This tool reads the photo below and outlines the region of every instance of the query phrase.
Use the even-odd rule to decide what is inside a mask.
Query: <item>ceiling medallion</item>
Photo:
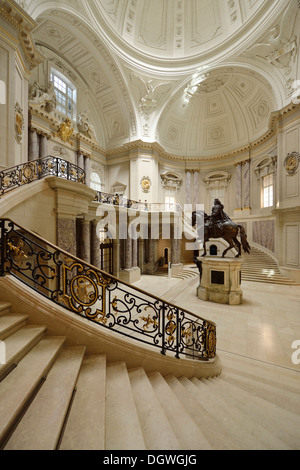
[[[284,162],[284,166],[286,170],[289,175],[293,175],[296,171],[298,167],[300,158],[300,154],[298,152],[294,151],[290,153],[289,153],[285,159]]]
[[[140,186],[141,184],[141,188],[144,193],[148,193],[150,191],[151,185],[151,179],[149,177],[145,177],[145,176],[141,179]]]

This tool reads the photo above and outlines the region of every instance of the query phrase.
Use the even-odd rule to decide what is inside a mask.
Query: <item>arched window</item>
[[[275,180],[274,176],[276,172],[277,160],[277,156],[267,156],[262,159],[259,162],[255,167],[254,171],[257,177],[257,180],[260,181],[261,191],[261,207],[263,208],[272,207],[274,204],[274,184]]]
[[[96,172],[92,172],[90,176],[90,187],[95,190],[97,191],[101,191],[101,179],[98,173]]]
[[[76,88],[70,80],[58,71],[55,69],[51,68],[50,81],[53,82],[57,102],[56,105],[56,109],[63,114],[69,117],[71,120],[76,121],[76,103],[77,93]]]

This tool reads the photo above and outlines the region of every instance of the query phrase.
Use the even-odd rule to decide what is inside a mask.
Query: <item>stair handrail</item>
[[[173,353],[177,359],[183,356],[187,358],[208,361],[216,357],[216,324],[159,297],[127,283],[61,249],[55,245],[7,218],[0,218],[0,276],[11,275],[18,279],[37,292],[59,305],[97,324],[138,341],[160,349],[161,354]]]
[[[78,166],[61,158],[56,156],[49,155],[40,158],[13,166],[0,171],[0,196],[16,188],[48,176],[57,176],[57,177],[84,184],[86,183],[86,176],[84,170]]]

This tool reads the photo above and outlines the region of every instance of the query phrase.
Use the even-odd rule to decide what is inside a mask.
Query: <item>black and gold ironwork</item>
[[[16,188],[48,176],[54,176],[76,182],[85,184],[86,179],[84,170],[77,166],[58,157],[52,156],[49,156],[28,162],[0,171],[0,196],[5,193]]]
[[[167,302],[140,289],[132,286],[62,250],[31,232],[16,224],[9,219],[0,219],[0,276],[12,275],[55,303],[104,327],[153,347],[158,348],[162,354],[173,354],[177,358],[183,357],[200,360],[208,360],[214,358],[216,354],[216,328],[215,324],[199,317],[193,313]]]

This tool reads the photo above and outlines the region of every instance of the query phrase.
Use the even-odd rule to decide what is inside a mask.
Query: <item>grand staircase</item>
[[[0,367],[0,447],[5,450],[67,450],[71,449],[106,450],[143,450],[254,449],[300,449],[300,439],[299,372],[223,352],[221,358],[223,367],[221,375],[212,379],[200,379],[163,375],[158,372],[146,373],[142,366],[129,371],[125,362],[107,362],[105,355],[88,355],[84,345],[70,344],[67,337],[49,335],[45,326],[29,324],[27,315],[20,313],[12,313],[9,303],[1,302],[0,307],[0,338],[5,346]]]
[[[296,282],[284,276],[280,271],[278,265],[274,259],[269,255],[258,248],[251,246],[250,253],[243,256],[244,261],[242,267],[242,280],[249,281],[261,282],[277,284],[292,285],[296,285]]]

